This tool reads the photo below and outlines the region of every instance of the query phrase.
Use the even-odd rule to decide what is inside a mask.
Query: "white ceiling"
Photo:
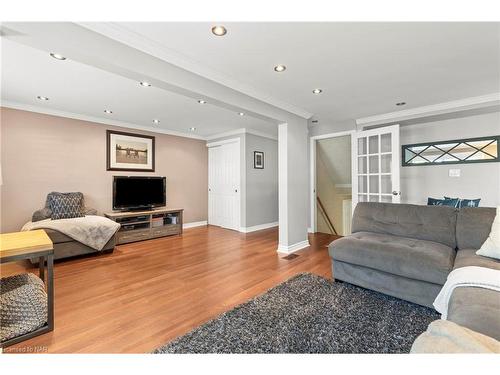
[[[2,40],[2,100],[78,114],[95,118],[183,133],[190,127],[197,127],[196,136],[204,137],[243,128],[275,135],[278,116],[273,116],[273,108],[307,118],[313,115],[323,123],[334,123],[363,117],[488,94],[500,91],[500,23],[225,23],[229,33],[223,37],[217,37],[210,33],[211,23],[160,23],[114,23],[86,24],[20,23],[3,25],[15,31]],[[144,88],[138,85],[137,76],[157,79],[155,87]],[[66,52],[69,57],[67,61],[58,61],[48,56],[50,51]],[[210,104],[200,105],[196,103],[197,93],[208,99]],[[288,69],[282,73],[272,71],[275,64],[284,64]],[[36,95],[48,96],[51,100],[47,102],[36,101]],[[324,90],[321,95],[313,95],[311,90],[318,87]],[[105,107],[114,110],[111,116],[103,114]],[[152,126],[152,118],[160,118],[161,124]],[[405,107],[395,107],[395,102],[406,101]],[[241,117],[236,114],[241,109],[248,115]]]
[[[211,23],[119,23],[118,26],[131,30],[172,50],[201,65],[226,75],[231,79],[312,113],[323,121],[339,121],[358,118],[396,110],[395,102],[407,102],[405,109],[487,94],[500,91],[500,23],[243,23],[224,23],[228,31],[225,37],[215,37],[210,33]],[[282,73],[274,73],[273,66],[284,63],[288,69]],[[316,87],[324,90],[320,96],[310,93]]]
[[[199,105],[195,99],[173,93],[153,86],[144,88],[137,81],[68,59],[62,62],[53,58],[47,52],[33,48],[2,38],[2,63],[1,96],[3,102],[32,106],[48,111],[58,111],[87,116],[91,119],[103,117],[106,122],[170,131],[184,135],[205,137],[238,129],[245,128],[271,135],[277,134],[276,125],[250,116],[239,116],[237,112],[209,104]],[[50,101],[39,101],[37,95],[48,97]],[[152,119],[159,119],[160,123],[156,125],[152,124]],[[113,114],[104,114],[105,109],[111,109]],[[195,133],[188,130],[192,127],[196,127]]]

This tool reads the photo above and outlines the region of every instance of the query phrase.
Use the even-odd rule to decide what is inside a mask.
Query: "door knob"
[[[396,196],[401,195],[401,192],[399,191],[392,191],[392,195]]]

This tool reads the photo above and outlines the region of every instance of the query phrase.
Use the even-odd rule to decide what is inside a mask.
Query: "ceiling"
[[[52,110],[88,116],[92,119],[102,117],[105,122],[149,128],[153,130],[168,130],[175,134],[204,137],[243,128],[248,128],[272,135],[276,134],[276,126],[260,119],[248,116],[239,116],[237,112],[208,104],[201,105],[194,99],[152,86],[143,88],[137,81],[68,59],[63,61],[52,58],[47,52],[16,43],[2,38],[2,101],[40,107],[48,111]],[[41,101],[37,99],[39,95],[49,97],[50,101]],[[153,119],[160,119],[160,124],[153,124]],[[112,114],[103,113],[107,109],[112,110]],[[192,127],[196,128],[195,132],[189,131]]]
[[[500,23],[224,23],[229,33],[220,38],[210,33],[211,23],[79,23],[20,23],[3,25],[15,31],[2,38],[2,100],[78,114],[110,121],[193,135],[188,129],[195,126],[197,137],[206,137],[243,128],[275,136],[277,119],[283,119],[282,113],[290,113],[307,119],[313,116],[323,123],[335,123],[379,114],[500,92]],[[68,60],[58,61],[48,55],[55,50],[67,53]],[[151,78],[154,86],[146,88],[139,86],[137,77]],[[286,72],[276,73],[272,68],[279,63],[287,66]],[[37,94],[49,97],[49,102],[41,102],[36,99]],[[208,104],[198,105],[196,98],[208,98]],[[320,96],[312,93],[313,88],[322,88]],[[102,113],[107,108],[114,110],[112,116]],[[152,126],[152,118],[160,119],[160,124]],[[407,102],[404,107],[396,107],[395,102]],[[241,110],[246,116],[237,115]]]
[[[224,23],[228,31],[225,37],[215,37],[209,32],[211,23],[122,23],[118,25],[150,39],[200,64],[280,100],[304,109],[323,121],[335,122],[395,111],[397,102],[407,102],[405,109],[493,93],[500,91],[500,23],[251,23]],[[273,66],[283,63],[288,69],[282,73],[273,72]],[[311,94],[314,88],[324,89],[321,95]]]

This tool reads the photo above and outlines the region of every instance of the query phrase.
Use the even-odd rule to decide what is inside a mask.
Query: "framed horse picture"
[[[107,130],[107,171],[130,171],[155,172],[155,137],[138,134],[129,133]]]

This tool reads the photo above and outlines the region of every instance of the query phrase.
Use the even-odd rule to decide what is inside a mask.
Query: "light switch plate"
[[[449,177],[460,177],[461,175],[461,170],[459,169],[449,169]]]

